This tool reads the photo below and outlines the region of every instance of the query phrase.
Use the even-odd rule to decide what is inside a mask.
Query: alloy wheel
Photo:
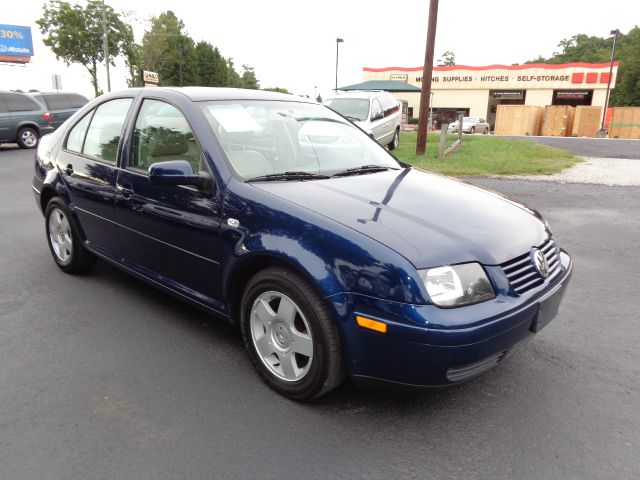
[[[250,317],[250,328],[252,341],[259,358],[269,371],[279,379],[290,382],[299,381],[307,375],[311,366],[314,352],[313,341],[309,324],[298,306],[287,296],[277,291],[267,291],[260,294],[255,300],[252,307]]]

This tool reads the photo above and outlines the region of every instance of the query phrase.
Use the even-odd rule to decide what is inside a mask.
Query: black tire
[[[484,134],[489,134],[489,132],[490,128],[488,127],[487,126],[484,132]]]
[[[45,232],[48,245],[54,260],[59,268],[65,272],[71,274],[75,274],[85,272],[89,270],[95,265],[97,258],[90,252],[83,245],[76,226],[68,209],[62,200],[58,197],[54,197],[49,202],[45,211]],[[69,226],[69,236],[71,240],[71,248],[66,249],[65,254],[69,257],[64,259],[57,253],[53,243],[52,236],[58,235],[52,231],[50,217],[60,213],[64,215]]]
[[[16,140],[20,148],[27,149],[32,149],[36,147],[39,141],[39,135],[38,131],[33,128],[29,127],[22,127],[18,132]]]
[[[471,134],[475,134],[475,127],[471,127],[470,132]]]
[[[297,401],[309,401],[327,393],[341,384],[345,376],[340,338],[335,321],[326,302],[310,284],[301,275],[284,268],[275,267],[265,269],[254,276],[246,285],[241,302],[241,328],[244,344],[252,363],[264,381],[274,390],[284,396]],[[313,354],[306,374],[298,380],[288,381],[279,378],[267,367],[258,353],[254,342],[251,321],[251,315],[254,304],[266,291],[284,294],[291,300],[303,315],[309,327],[313,348]]]
[[[399,128],[395,128],[397,129],[394,132],[394,136],[391,142],[387,145],[390,152],[399,146]]]

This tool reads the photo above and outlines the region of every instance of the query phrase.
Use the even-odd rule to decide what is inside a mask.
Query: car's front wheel
[[[27,149],[31,149],[36,147],[38,143],[39,138],[39,134],[35,129],[28,127],[23,127],[18,131],[17,138],[17,142],[20,148]]]
[[[470,132],[471,134],[475,134],[475,127],[471,127]]]
[[[55,197],[49,203],[45,212],[45,224],[47,241],[54,259],[59,268],[68,273],[80,273],[89,270],[96,263],[96,257],[83,246],[77,229],[72,219],[69,211],[61,199]]]
[[[335,322],[325,301],[309,283],[297,273],[283,268],[268,268],[255,275],[246,286],[241,303],[241,330],[246,349],[255,368],[266,383],[278,393],[295,400],[308,401],[323,395],[339,385],[345,376],[339,336]]]
[[[392,141],[388,144],[388,148],[390,151],[393,150],[399,146],[399,128],[397,128],[394,133],[394,135]]]

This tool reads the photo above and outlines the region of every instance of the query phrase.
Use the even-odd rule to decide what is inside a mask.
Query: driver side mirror
[[[372,121],[380,120],[380,119],[384,118],[384,114],[381,112],[377,112],[376,114],[372,115],[371,120]]]
[[[200,173],[195,173],[190,163],[184,160],[173,160],[154,163],[149,168],[149,181],[155,185],[174,185],[192,185],[205,190],[211,188],[212,182],[210,176]]]

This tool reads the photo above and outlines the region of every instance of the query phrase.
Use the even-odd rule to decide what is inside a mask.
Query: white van
[[[326,99],[323,104],[335,111],[354,123],[367,133],[379,143],[393,151],[399,144],[399,137],[401,118],[401,110],[399,102],[390,93],[383,91],[349,91]]]

